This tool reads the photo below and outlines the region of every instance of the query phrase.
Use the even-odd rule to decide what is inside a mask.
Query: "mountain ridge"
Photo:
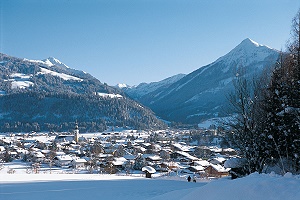
[[[185,74],[179,74],[169,77],[157,82],[145,83],[140,83],[139,85],[135,86],[127,86],[129,85],[124,86],[124,84],[118,85],[116,87],[122,90],[126,93],[131,97],[135,99],[139,99],[140,97],[150,93],[160,88],[164,88],[175,82],[179,80],[185,76]]]
[[[128,97],[121,91],[101,82],[91,75],[82,71],[70,68],[61,62],[53,59],[52,62],[57,62],[60,66],[52,63],[48,60],[34,60],[22,59],[10,56],[0,53],[0,92],[0,132],[24,130],[25,125],[33,129],[33,124],[38,123],[41,130],[61,130],[61,124],[66,123],[72,123],[77,120],[86,127],[85,131],[97,131],[105,129],[108,126],[127,126],[138,129],[157,128],[166,126],[161,121],[157,119],[152,111]],[[90,128],[83,123],[97,123],[92,130],[86,130]],[[20,127],[15,129],[16,126]]]
[[[166,120],[187,123],[197,123],[207,119],[224,115],[223,110],[227,107],[226,102],[226,96],[233,90],[233,86],[232,82],[236,75],[239,68],[244,68],[246,73],[244,76],[249,78],[261,73],[264,68],[273,66],[275,63],[279,55],[279,51],[258,43],[248,38],[246,38],[234,48],[225,55],[220,57],[215,61],[188,74],[179,80],[173,83],[166,88],[156,90],[145,95],[141,95],[137,100],[150,108],[160,117]],[[130,93],[126,93],[130,96]]]

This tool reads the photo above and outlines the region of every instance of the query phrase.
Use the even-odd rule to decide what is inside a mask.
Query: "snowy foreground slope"
[[[182,179],[174,177],[159,177],[151,179],[147,179],[142,177],[90,174],[10,174],[0,173],[0,199],[3,200],[28,200],[38,200],[83,199],[89,200],[98,199],[129,199],[133,200],[138,199],[151,199],[156,200],[181,199],[186,200],[203,199],[208,200],[212,199],[239,200],[282,199],[289,200],[300,199],[300,177],[287,174],[284,176],[260,174],[254,173],[245,178],[233,180],[226,178],[209,182],[200,180],[196,183],[189,183]]]

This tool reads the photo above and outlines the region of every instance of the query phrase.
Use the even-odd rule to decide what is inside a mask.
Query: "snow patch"
[[[30,81],[12,81],[11,84],[11,88],[14,89],[21,88],[19,89],[24,89],[34,85],[35,84]]]
[[[127,84],[123,83],[124,84],[120,83],[119,84],[118,83],[116,87],[121,89],[124,88],[128,88],[129,86]]]
[[[201,128],[209,129],[209,127],[213,126],[217,126],[220,122],[221,118],[211,118],[213,119],[209,119],[198,124],[198,127]]]
[[[53,57],[50,57],[42,61],[49,64],[49,66],[53,66],[54,65],[58,66],[62,68],[71,68],[69,67],[63,63],[59,60]]]
[[[103,93],[97,92],[99,93],[94,93],[97,95],[102,97],[111,98],[123,98],[123,96],[119,94],[113,94]]]
[[[69,75],[62,73],[55,72],[45,68],[41,67],[40,66],[41,72],[36,73],[39,74],[51,74],[51,75],[59,77],[64,80],[71,80],[80,81],[80,82],[84,80],[77,77]]]
[[[54,65],[50,62],[46,62],[41,60],[33,60],[24,58],[23,60],[26,61],[39,64],[51,67],[52,66]]]
[[[14,73],[10,75],[10,77],[16,79],[20,79],[24,80],[24,79],[28,80],[33,76],[31,74],[27,75],[20,73]]]

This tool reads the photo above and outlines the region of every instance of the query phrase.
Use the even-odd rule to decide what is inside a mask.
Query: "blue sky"
[[[113,85],[120,83],[134,85],[144,82],[158,81],[179,73],[189,73],[201,67],[214,61],[228,52],[246,38],[250,38],[259,43],[278,49],[284,49],[290,33],[291,21],[300,7],[300,0],[254,0],[250,1],[234,0],[115,0],[0,0],[1,11],[0,16],[0,52],[21,58],[36,59],[43,59],[52,56],[60,60],[72,68],[83,70],[91,74],[103,82]]]

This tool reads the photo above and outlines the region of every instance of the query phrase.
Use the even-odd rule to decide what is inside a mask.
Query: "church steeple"
[[[77,120],[75,124],[74,135],[74,139],[77,144],[78,142],[79,134],[79,130]]]

